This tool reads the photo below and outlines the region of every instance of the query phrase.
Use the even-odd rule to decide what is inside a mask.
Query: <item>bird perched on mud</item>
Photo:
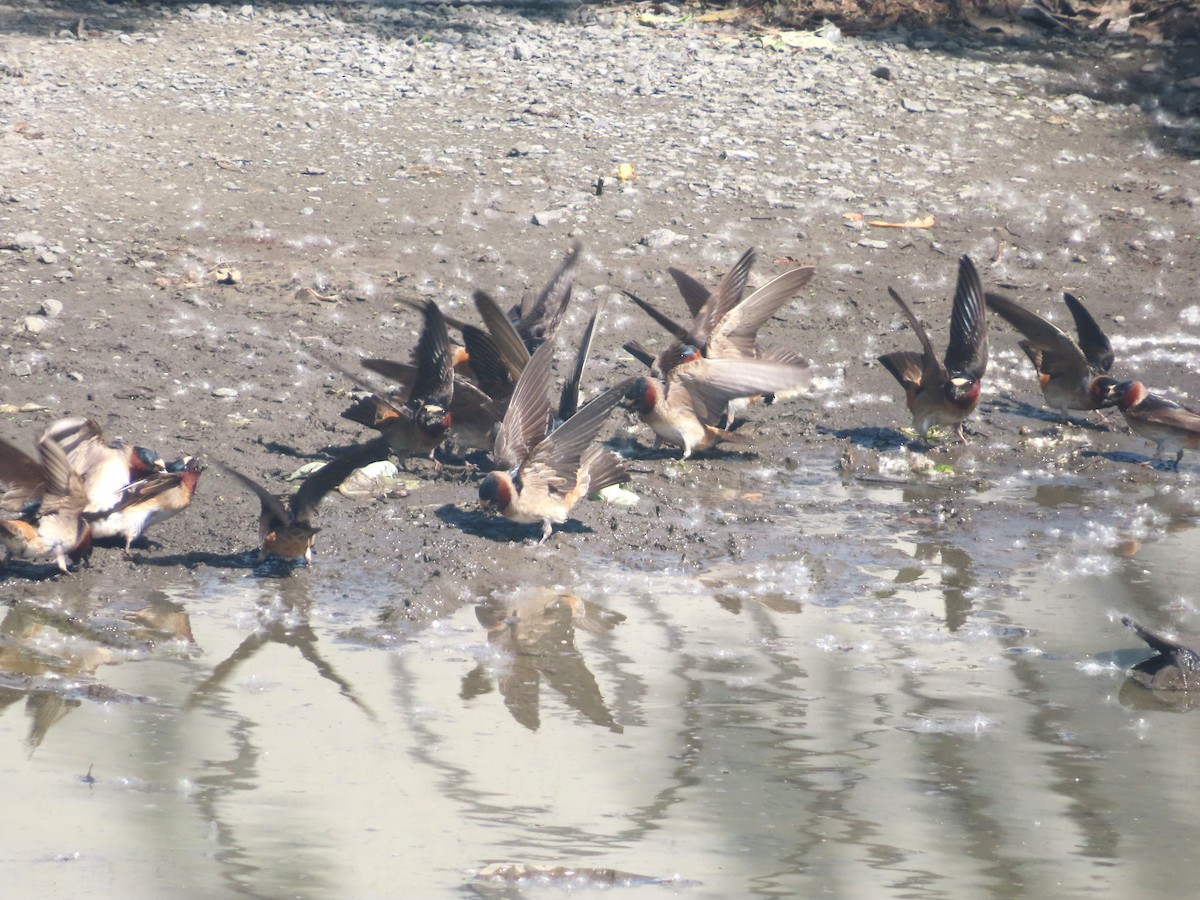
[[[355,402],[342,414],[345,419],[379,430],[401,461],[411,456],[427,456],[430,460],[452,425],[452,415],[449,409],[454,391],[453,359],[445,320],[435,303],[427,301],[423,308],[423,327],[414,355],[415,374],[410,388],[402,402],[373,394]]]
[[[1128,616],[1121,616],[1121,623],[1135,632],[1157,655],[1138,663],[1132,667],[1130,677],[1146,687],[1157,690],[1174,690],[1183,691],[1200,689],[1200,640],[1193,638],[1181,638],[1147,628]]]
[[[1046,404],[1059,411],[1064,422],[1068,421],[1067,410],[1099,410],[1116,404],[1110,388],[1117,383],[1107,375],[1116,359],[1110,341],[1082,303],[1071,294],[1064,292],[1063,298],[1073,317],[1078,335],[1078,342],[1050,322],[1006,297],[989,292],[985,296],[987,306],[1017,329],[1025,338],[1017,343],[1032,362],[1037,373]]]
[[[555,430],[551,431],[552,413],[549,395],[550,365],[555,342],[547,341],[539,347],[522,373],[497,436],[493,455],[497,468],[481,481],[478,489],[481,506],[496,510],[512,521],[523,524],[542,523],[541,545],[551,536],[553,524],[565,522],[575,504],[590,493],[629,480],[619,455],[593,444],[594,439],[622,395],[624,385],[605,392],[588,403]],[[575,379],[583,364],[577,361]]]
[[[386,457],[390,444],[384,436],[367,442],[337,457],[306,478],[285,506],[279,498],[248,476],[222,463],[216,465],[256,495],[260,501],[260,562],[271,556],[292,560],[302,560],[311,565],[313,540],[320,529],[312,524],[313,515],[325,495],[339,486],[355,469]]]
[[[84,515],[91,520],[93,539],[120,537],[124,539],[127,554],[133,545],[151,526],[162,522],[184,511],[192,502],[202,469],[196,457],[184,456],[169,464],[162,464],[155,472],[128,485],[123,489],[117,504],[105,513]]]
[[[63,572],[69,571],[69,562],[76,562],[91,555],[91,527],[81,514],[89,502],[82,480],[72,468],[67,455],[60,444],[44,432],[38,442],[39,459],[35,460],[7,441],[0,440],[0,481],[9,487],[0,502],[0,540],[6,547],[10,558],[32,559],[52,558]]]
[[[1177,454],[1171,467],[1177,470],[1185,449],[1194,450],[1200,447],[1200,414],[1178,403],[1149,392],[1142,383],[1137,381],[1127,381],[1111,386],[1111,394],[1132,431],[1157,444],[1154,460],[1161,458],[1164,452],[1173,451]],[[1152,465],[1153,460],[1143,465]]]
[[[879,360],[905,389],[907,406],[912,415],[914,429],[928,442],[929,431],[937,425],[953,425],[955,434],[962,442],[968,442],[962,426],[978,404],[987,361],[987,325],[983,291],[977,271],[969,258],[965,255],[960,258],[957,283],[952,308],[949,344],[944,359],[939,361],[926,331],[903,299],[890,287],[889,294],[900,307],[922,346],[922,352],[898,351],[880,356]]]

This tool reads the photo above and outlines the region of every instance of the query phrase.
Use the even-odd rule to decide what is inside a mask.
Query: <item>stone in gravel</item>
[[[531,218],[531,223],[540,226],[546,226],[560,221],[565,214],[565,210],[555,210],[551,211],[541,211],[533,214]]]
[[[890,68],[886,66],[877,66],[871,73],[871,75],[882,80],[886,80],[891,81],[892,75]]]
[[[212,390],[212,396],[216,398],[229,399],[238,397],[238,391],[231,388],[217,388]]]
[[[38,316],[24,316],[19,322],[19,326],[22,331],[33,334],[37,334],[45,331],[47,324],[45,318]]]
[[[41,303],[39,311],[42,316],[49,317],[57,317],[63,312],[63,305],[61,301],[52,298],[48,298]]]
[[[16,234],[11,242],[8,246],[9,249],[20,250],[29,250],[47,244],[46,240],[38,233],[31,231],[24,231]]]
[[[914,113],[920,113],[925,112],[926,108],[924,104],[918,101],[912,100],[908,98],[901,99],[902,108],[906,111]]]
[[[668,229],[657,229],[640,238],[640,243],[652,249],[659,249],[667,247],[681,241],[686,240],[684,236],[676,233]]]
[[[880,240],[864,238],[857,243],[861,247],[872,249],[887,249],[889,245],[888,242]]]
[[[44,264],[52,264],[56,263],[58,259],[57,255],[50,250],[44,248],[37,254],[37,259]]]

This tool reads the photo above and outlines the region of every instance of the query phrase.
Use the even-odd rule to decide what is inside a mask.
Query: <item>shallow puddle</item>
[[[427,628],[398,628],[384,611],[405,587],[325,566],[274,578],[244,568],[179,570],[178,584],[147,597],[72,597],[70,579],[57,580],[46,605],[21,600],[5,613],[0,758],[9,810],[3,856],[13,896],[65,891],[324,897],[543,894],[622,888],[705,896],[990,896],[1161,893],[1184,877],[1199,816],[1174,784],[1194,745],[1187,706],[1125,682],[1124,667],[1148,654],[1110,614],[1121,611],[1161,625],[1164,607],[1188,602],[1197,513],[1186,475],[1103,490],[1081,474],[1016,475],[988,484],[947,474],[904,482],[838,476],[826,459],[807,469],[753,469],[680,512],[680,526],[735,536],[681,560],[583,558],[575,585],[524,584],[473,599]]]

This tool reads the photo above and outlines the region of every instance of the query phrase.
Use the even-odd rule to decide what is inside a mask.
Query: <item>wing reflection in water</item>
[[[559,694],[568,706],[593,723],[622,734],[624,728],[616,722],[585,659],[575,644],[576,628],[597,632],[609,631],[625,618],[591,602],[586,603],[577,596],[539,589],[512,596],[494,596],[476,606],[476,616],[488,634],[488,643],[502,655],[503,661],[499,666],[481,663],[463,678],[461,696],[470,699],[492,691],[493,677],[509,711],[518,723],[536,732],[540,723],[540,699],[542,682]]]
[[[189,617],[184,607],[157,591],[150,593],[143,607],[130,610],[116,610],[103,606],[89,610],[86,617],[63,608],[46,606],[20,599],[10,607],[0,627],[0,710],[26,697],[26,712],[32,721],[26,743],[31,753],[42,744],[50,728],[86,700],[102,702],[143,702],[146,698],[124,693],[107,685],[95,675],[101,665],[115,665],[146,657],[157,646],[177,640],[189,652],[194,647]]]
[[[257,605],[259,626],[240,643],[228,657],[215,666],[211,674],[192,691],[184,708],[191,708],[201,703],[205,697],[222,690],[225,684],[240,665],[253,657],[266,645],[275,643],[294,648],[314,667],[319,675],[337,686],[340,694],[361,710],[373,721],[377,716],[359,696],[352,685],[321,655],[316,646],[318,638],[309,621],[311,600],[306,579],[285,577],[280,579],[280,590],[273,596],[264,591]]]

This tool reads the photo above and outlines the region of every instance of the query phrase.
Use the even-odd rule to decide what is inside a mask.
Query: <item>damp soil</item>
[[[966,445],[915,443],[899,391],[875,357],[918,345],[886,293],[896,287],[943,346],[958,257],[970,254],[985,282],[1065,325],[1064,289],[1082,297],[1116,345],[1118,373],[1186,402],[1199,391],[1200,166],[1196,157],[1196,47],[1121,39],[895,30],[851,38],[828,31],[779,41],[736,23],[700,21],[637,8],[72,4],[0,6],[0,430],[27,448],[53,418],[88,414],[110,434],[177,456],[220,460],[285,493],[287,475],[368,437],[340,415],[358,385],[347,376],[361,356],[407,359],[415,345],[421,299],[467,319],[476,288],[512,304],[538,289],[575,240],[585,247],[563,345],[575,341],[596,302],[606,303],[588,380],[594,388],[638,371],[620,345],[632,337],[657,348],[666,340],[621,293],[627,289],[682,314],[668,265],[713,284],[746,247],[757,247],[756,285],[797,263],[815,264],[817,276],[764,332],[813,361],[812,392],[748,412],[745,444],[683,462],[618,413],[603,437],[630,459],[635,506],[588,502],[541,547],[536,532],[483,514],[474,502],[483,456],[405,463],[406,496],[325,499],[314,566],[286,574],[255,568],[257,501],[213,467],[202,476],[194,504],[130,554],[98,547],[89,567],[62,577],[48,567],[11,563],[2,572],[10,638],[52,630],[97,649],[41,668],[36,645],[11,666],[13,699],[73,673],[70,702],[191,703],[160,679],[157,693],[99,664],[183,662],[200,696],[256,651],[229,637],[241,625],[254,634],[265,604],[307,611],[271,640],[291,643],[360,710],[369,705],[313,651],[308,626],[369,654],[473,626],[474,606],[536,590],[599,591],[600,617],[579,633],[610,631],[623,597],[672,598],[691,590],[712,595],[722,613],[772,616],[849,604],[845,628],[879,629],[877,574],[902,585],[942,566],[933,626],[952,634],[1016,593],[1044,585],[1046,559],[1075,553],[1127,560],[1164,533],[1193,527],[1191,456],[1177,472],[1142,466],[1154,450],[1113,416],[1062,424],[1046,410],[1010,329],[993,321],[988,381]],[[204,676],[187,613],[225,622],[231,663]],[[621,711],[569,693],[568,706],[611,734]],[[1167,621],[1187,578],[1173,571],[1148,613]],[[974,631],[1007,648],[1029,644],[1032,624]],[[1049,634],[1075,633],[1072,621],[1034,616]],[[50,710],[34,722],[35,748],[56,719]],[[689,618],[680,633],[723,639]],[[620,640],[592,639],[620,659]]]

